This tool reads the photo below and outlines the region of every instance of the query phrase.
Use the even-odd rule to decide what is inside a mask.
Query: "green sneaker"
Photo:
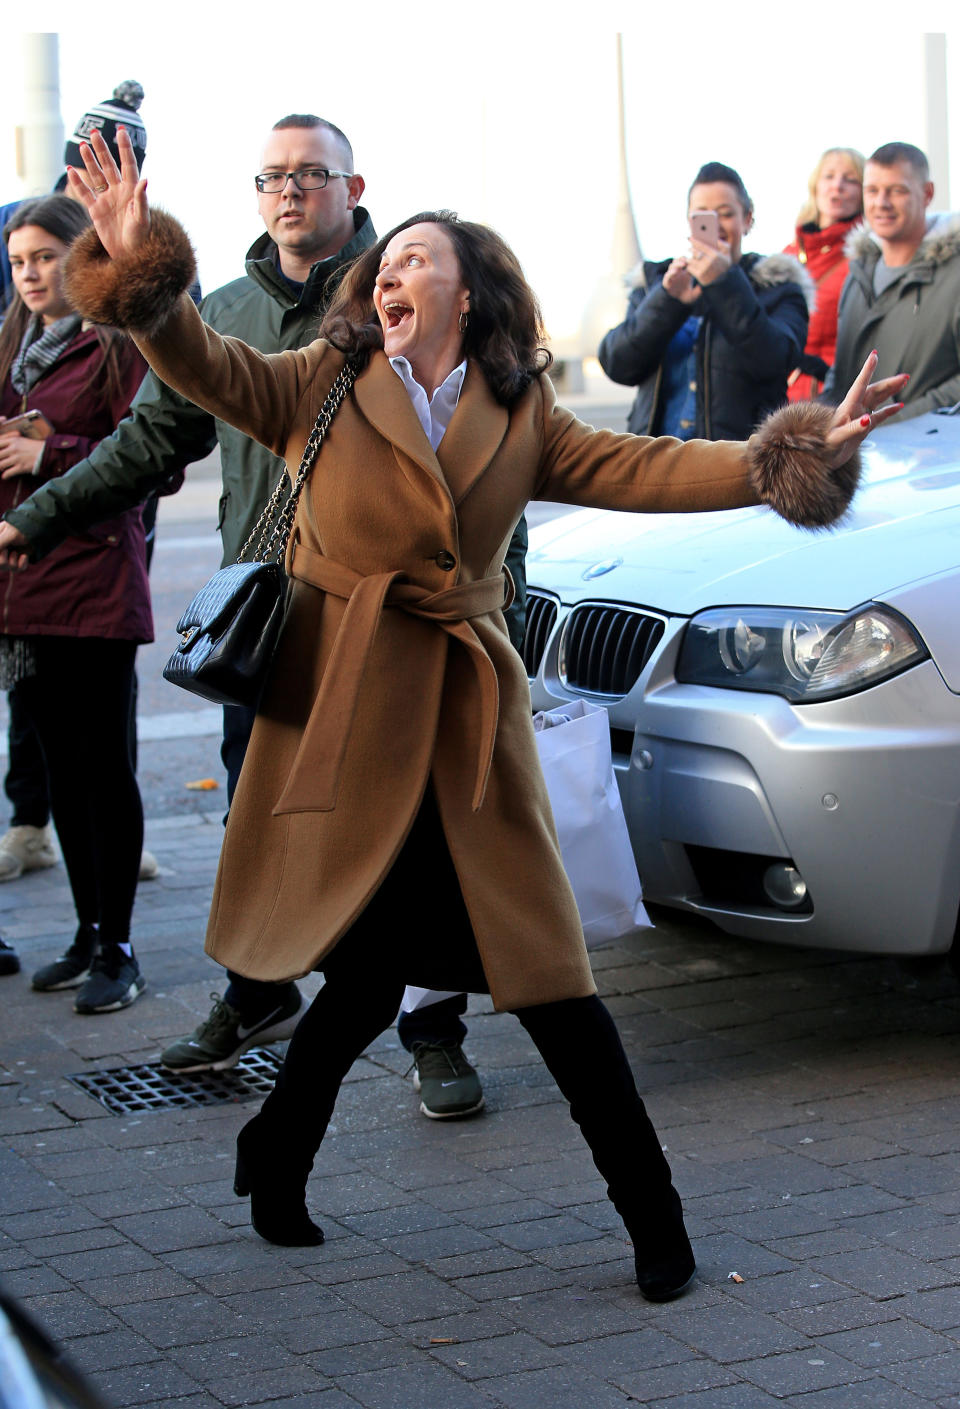
[[[162,1065],[173,1071],[189,1073],[207,1070],[226,1070],[236,1065],[242,1055],[252,1047],[292,1037],[303,1010],[303,1001],[298,990],[294,988],[289,993],[278,994],[279,1000],[273,1009],[246,1023],[240,1012],[215,994],[211,994],[213,1006],[209,1015],[189,1036],[179,1039],[165,1049],[160,1058]]]
[[[414,1043],[413,1050],[415,1071],[414,1086],[421,1094],[420,1111],[430,1119],[452,1119],[473,1115],[484,1108],[484,1099],[478,1073],[467,1060],[460,1044],[440,1044]]]

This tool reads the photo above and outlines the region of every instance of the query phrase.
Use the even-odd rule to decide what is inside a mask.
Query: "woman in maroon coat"
[[[839,297],[849,268],[844,244],[851,230],[862,218],[862,183],[864,164],[863,156],[853,148],[833,148],[824,152],[810,176],[808,198],[798,215],[795,238],[784,251],[796,256],[806,268],[816,287],[816,304],[809,321],[807,341],[801,362],[789,378],[788,397],[790,401],[816,399],[835,356]]]
[[[5,574],[0,587],[0,688],[12,688],[38,735],[48,768],[52,810],[77,910],[78,934],[65,954],[33,975],[33,986],[41,992],[80,987],[74,1007],[81,1013],[112,1011],[133,1002],[145,985],[130,943],[130,921],[142,850],[143,810],[129,752],[128,731],[136,645],[153,639],[142,522],[138,508],[70,539],[22,574]],[[64,473],[110,433],[126,413],[146,369],[132,342],[114,330],[85,326],[63,293],[62,266],[72,240],[91,223],[82,205],[59,195],[22,204],[4,229],[15,291],[0,337],[0,515],[21,501],[42,481]],[[42,413],[24,435],[3,427],[28,410]]]

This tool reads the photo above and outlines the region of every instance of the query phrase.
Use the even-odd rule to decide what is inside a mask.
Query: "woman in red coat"
[[[790,401],[816,399],[835,356],[839,296],[847,274],[848,262],[844,248],[847,235],[862,216],[862,185],[864,158],[853,148],[832,148],[823,153],[809,179],[809,195],[797,218],[796,236],[784,252],[795,255],[806,268],[816,286],[816,305],[810,317],[807,342],[801,362],[789,378],[788,397]]]
[[[33,974],[33,988],[42,991],[79,988],[74,1007],[82,1013],[111,1011],[131,1004],[145,985],[130,943],[130,922],[141,857],[143,826],[141,801],[129,751],[128,731],[136,645],[153,639],[142,522],[138,508],[68,540],[22,574],[6,574],[0,588],[0,688],[12,689],[40,739],[48,771],[52,810],[77,911],[78,931],[66,954]],[[72,240],[91,223],[83,206],[61,195],[23,203],[3,230],[16,290],[0,333],[0,515],[22,500],[42,481],[59,475],[83,458],[125,416],[146,368],[131,341],[114,330],[85,325],[64,294],[61,269]],[[3,426],[29,410],[42,413],[25,435]]]

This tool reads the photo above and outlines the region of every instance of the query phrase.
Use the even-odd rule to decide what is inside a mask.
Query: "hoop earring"
[[[458,321],[458,330],[462,336],[466,331],[468,326],[468,312],[465,310],[461,310]]]

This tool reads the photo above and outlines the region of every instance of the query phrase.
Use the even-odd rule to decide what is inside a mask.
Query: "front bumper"
[[[615,764],[646,899],[705,915],[730,934],[770,941],[871,952],[921,955],[945,952],[952,942],[960,901],[960,697],[951,694],[931,660],[873,688],[843,699],[798,708],[777,696],[678,684],[673,671],[684,621],[671,619],[656,652],[630,693],[621,700],[602,699],[610,714]],[[764,894],[758,878],[777,860],[792,863],[809,888],[805,910],[784,910]],[[533,687],[535,709],[551,707],[571,696],[557,674],[556,645],[563,611]]]

